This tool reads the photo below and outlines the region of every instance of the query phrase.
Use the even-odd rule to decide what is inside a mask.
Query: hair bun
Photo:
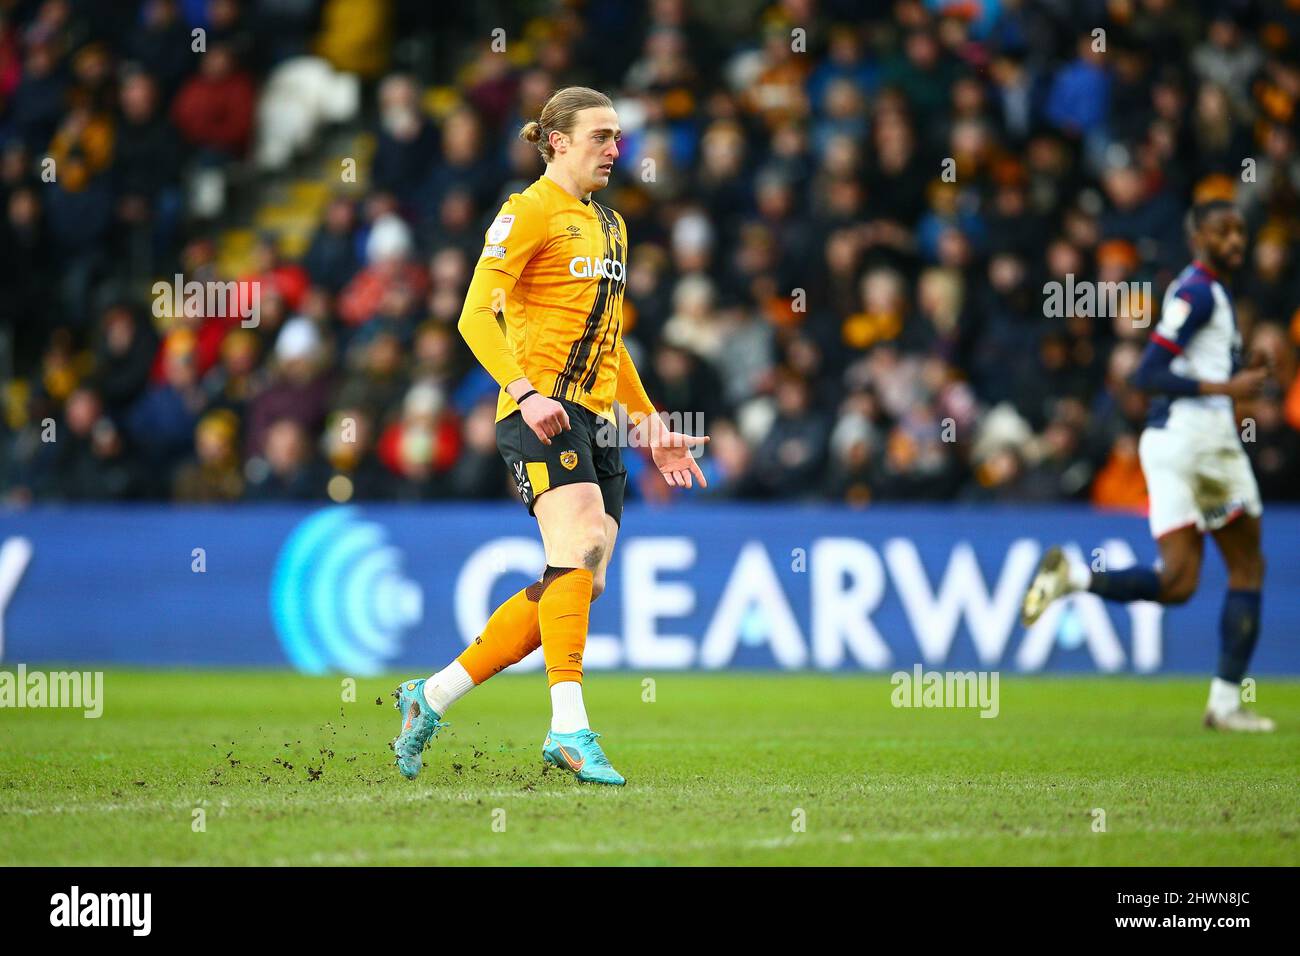
[[[577,115],[581,110],[595,107],[612,108],[612,101],[603,93],[584,87],[567,87],[552,94],[543,106],[537,120],[526,123],[519,132],[520,138],[536,145],[544,161],[550,163],[555,155],[555,150],[548,141],[551,133],[558,132],[566,136],[572,136]]]

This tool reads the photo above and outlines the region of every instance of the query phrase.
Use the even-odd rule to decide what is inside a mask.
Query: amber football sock
[[[548,567],[541,583],[541,595],[538,604],[542,646],[549,685],[567,681],[582,683],[582,656],[586,643],[594,574],[585,568],[558,568]]]
[[[541,644],[538,596],[536,583],[514,594],[494,611],[481,634],[459,655],[458,660],[477,685],[527,656]]]

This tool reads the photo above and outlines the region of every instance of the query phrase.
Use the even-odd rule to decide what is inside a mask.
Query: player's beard
[[[1225,258],[1219,258],[1207,255],[1206,259],[1216,274],[1226,277],[1231,277],[1241,268],[1244,263],[1244,255],[1237,258],[1235,262],[1230,262]]]

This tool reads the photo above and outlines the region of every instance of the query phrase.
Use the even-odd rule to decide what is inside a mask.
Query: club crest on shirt
[[[560,463],[568,470],[573,470],[576,466],[578,462],[578,456],[575,451],[569,450],[561,453],[560,458]]]
[[[492,224],[487,233],[487,245],[499,244],[505,240],[511,231],[515,218],[514,214],[505,214],[497,217]]]

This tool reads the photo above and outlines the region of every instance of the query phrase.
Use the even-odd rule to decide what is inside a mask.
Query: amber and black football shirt
[[[535,389],[554,398],[573,401],[608,419],[619,390],[622,321],[627,255],[625,224],[619,214],[595,201],[577,199],[544,175],[522,192],[510,196],[487,231],[483,253],[476,266],[476,276],[484,271],[503,273],[515,280],[511,289],[492,305],[502,317],[509,352]],[[498,399],[497,420],[511,414],[518,406],[503,389]]]

